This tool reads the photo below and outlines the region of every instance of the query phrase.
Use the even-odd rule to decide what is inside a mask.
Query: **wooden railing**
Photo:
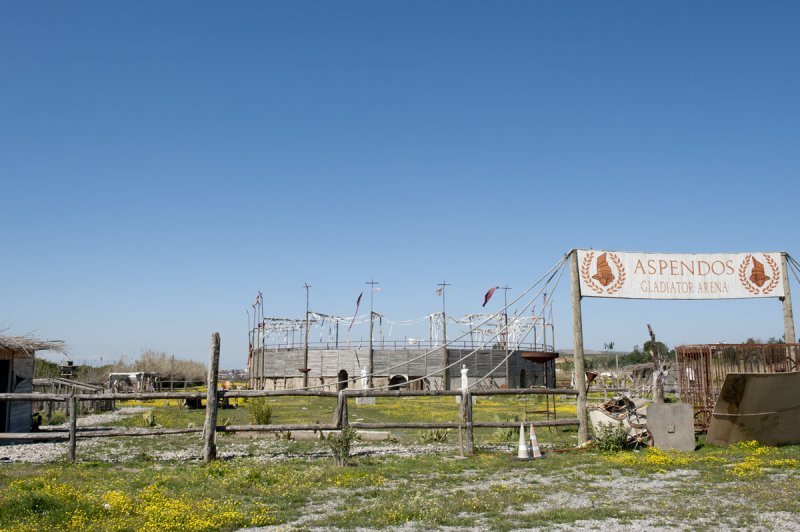
[[[356,429],[434,429],[461,428],[465,430],[465,452],[472,453],[474,449],[474,428],[513,428],[519,426],[519,422],[490,422],[474,420],[472,398],[478,396],[515,395],[519,396],[536,395],[560,395],[577,396],[578,391],[570,389],[504,389],[467,391],[453,390],[428,390],[422,391],[400,390],[344,390],[337,392],[307,390],[217,390],[216,399],[231,398],[281,397],[325,397],[338,399],[332,422],[327,424],[317,423],[261,425],[237,425],[215,426],[211,432],[275,432],[298,431],[333,431],[340,430],[348,425]],[[67,402],[70,421],[66,429],[26,433],[0,433],[0,440],[31,441],[68,441],[68,460],[75,461],[77,439],[117,437],[169,435],[203,432],[204,427],[131,429],[87,427],[78,429],[77,424],[78,401],[104,400],[145,401],[157,399],[196,400],[208,397],[205,392],[152,392],[126,394],[80,395],[25,393],[10,393],[0,394],[0,401],[38,401]],[[348,399],[363,397],[401,398],[408,397],[429,397],[434,396],[458,396],[462,398],[459,422],[350,422],[348,415]],[[578,426],[578,419],[526,421],[526,425],[537,427],[568,426]],[[216,408],[216,400],[210,406],[206,404],[207,418]]]
[[[39,401],[68,402],[69,422],[67,431],[55,431],[24,433],[0,433],[0,440],[34,441],[51,440],[68,440],[68,460],[75,461],[77,438],[84,438],[167,435],[203,432],[205,462],[216,459],[215,432],[279,432],[304,430],[317,431],[340,430],[348,426],[365,429],[398,428],[408,429],[455,428],[462,427],[466,433],[465,451],[471,454],[474,449],[474,427],[517,427],[519,422],[474,422],[472,396],[512,395],[563,395],[578,396],[578,390],[535,388],[528,389],[456,390],[382,390],[372,389],[332,391],[310,390],[219,390],[217,385],[219,368],[220,338],[218,332],[211,336],[211,350],[208,371],[208,392],[164,392],[92,394],[13,393],[0,394],[0,401]],[[131,429],[77,428],[78,401],[109,400],[145,401],[155,399],[201,399],[206,397],[206,420],[203,428],[196,427],[173,429]],[[216,426],[219,398],[244,398],[267,397],[324,397],[337,398],[337,405],[332,422],[328,424],[252,425],[238,425]],[[350,422],[348,416],[348,399],[352,397],[418,397],[422,396],[461,396],[460,422],[431,423],[423,422],[404,422],[380,423]],[[559,420],[527,421],[532,426],[558,426],[581,425],[579,419],[563,419]]]

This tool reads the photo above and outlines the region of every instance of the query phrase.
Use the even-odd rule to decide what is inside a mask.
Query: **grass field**
[[[324,443],[219,435],[220,460],[206,466],[199,461],[202,447],[199,435],[80,440],[78,450],[79,463],[5,463],[0,466],[0,530],[230,530],[252,527],[286,530],[327,529],[378,529],[429,530],[453,527],[485,530],[560,529],[632,530],[722,528],[794,530],[800,522],[800,446],[769,448],[750,442],[725,449],[702,445],[693,453],[667,453],[652,449],[605,454],[591,450],[549,451],[541,461],[514,461],[516,434],[488,429],[479,433],[477,454],[458,461],[455,445],[417,445],[415,431],[400,436],[401,443],[357,443],[349,467],[336,467]],[[451,398],[380,399],[377,405],[352,406],[351,419],[380,420],[457,420],[457,408]],[[335,404],[325,399],[275,398],[273,424],[330,420]],[[476,419],[521,417],[539,406],[505,397],[501,400],[483,399],[475,407]],[[162,402],[149,403],[160,426],[202,425],[203,412],[182,410]],[[541,429],[538,433],[549,449],[575,445],[575,432]],[[247,422],[246,405],[219,413],[242,425]],[[139,427],[143,419],[139,414],[119,423]],[[563,417],[570,417],[570,403],[563,401]]]
[[[481,452],[463,461],[431,454],[411,458],[394,456],[356,458],[349,467],[335,467],[329,458],[271,462],[252,458],[218,461],[206,466],[196,462],[134,460],[117,464],[94,462],[49,465],[9,464],[0,467],[0,527],[4,530],[226,530],[281,524],[287,529],[328,528],[382,528],[403,525],[419,530],[450,526],[489,529],[581,527],[690,528],[726,527],[792,529],[800,517],[797,487],[800,483],[800,447],[775,449],[745,444],[730,449],[704,448],[694,453],[665,453],[651,450],[604,455],[588,451],[551,454],[536,462],[515,462],[509,454]]]

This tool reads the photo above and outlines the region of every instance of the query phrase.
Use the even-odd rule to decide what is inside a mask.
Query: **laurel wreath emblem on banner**
[[[738,269],[738,277],[744,288],[754,295],[765,295],[770,293],[777,285],[780,279],[780,271],[776,262],[773,258],[768,255],[763,255],[764,260],[769,267],[772,274],[766,286],[760,287],[749,278],[747,276],[748,267],[753,260],[752,254],[747,254],[744,258]]]
[[[616,268],[616,275],[611,285],[606,287],[595,281],[591,274],[591,269],[594,257],[594,251],[590,251],[586,253],[581,265],[581,276],[585,284],[589,286],[595,293],[603,295],[611,295],[619,291],[625,283],[626,277],[626,271],[620,258],[614,253],[607,252],[606,256]]]

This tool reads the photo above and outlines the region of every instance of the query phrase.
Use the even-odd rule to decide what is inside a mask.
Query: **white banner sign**
[[[784,293],[781,253],[700,254],[631,253],[595,250],[578,250],[578,261],[581,295],[585,297],[652,299],[721,299],[775,297],[782,297]]]

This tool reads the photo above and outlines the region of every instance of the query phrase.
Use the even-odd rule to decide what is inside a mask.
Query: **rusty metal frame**
[[[709,344],[676,346],[679,390],[681,401],[692,405],[695,413],[695,429],[703,431],[707,429],[724,380],[728,373],[780,373],[800,371],[800,343],[792,344]]]

